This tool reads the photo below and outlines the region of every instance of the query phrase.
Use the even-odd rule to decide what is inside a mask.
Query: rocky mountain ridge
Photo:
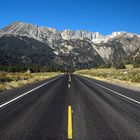
[[[51,28],[40,26],[35,25],[26,23],[18,22],[14,22],[14,23],[2,29],[0,32],[1,35],[8,34],[18,35],[23,36],[27,36],[36,39],[40,41],[48,41],[52,42],[53,41],[57,41],[61,39],[67,40],[76,39],[82,39],[86,38],[91,40],[94,43],[99,43],[106,42],[111,39],[118,37],[129,37],[131,38],[135,36],[140,37],[140,35],[135,34],[131,33],[123,32],[114,32],[110,35],[105,36],[100,34],[99,32],[92,32],[81,30],[75,30],[77,31],[69,30],[59,31],[59,30],[52,28]]]
[[[114,32],[110,35],[105,36],[100,34],[99,32],[92,32],[79,30],[75,31],[69,30],[60,31],[53,28],[43,27],[42,27],[35,25],[20,22],[16,22],[0,30],[0,38],[7,36],[5,35],[13,36],[19,38],[20,36],[22,40],[23,37],[27,37],[30,39],[34,39],[39,42],[42,43],[46,44],[48,46],[52,49],[55,56],[54,60],[57,64],[66,66],[67,67],[72,64],[74,68],[81,68],[94,67],[106,64],[107,63],[112,63],[116,61],[123,61],[124,58],[127,57],[139,48],[140,48],[140,35],[124,32]],[[9,46],[11,45],[9,41]]]

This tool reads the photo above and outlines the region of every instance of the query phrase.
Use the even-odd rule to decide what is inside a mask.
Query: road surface
[[[66,74],[61,76],[42,81],[37,83],[25,86],[21,88],[15,89],[0,93],[0,140],[67,140],[72,138],[72,140],[140,140],[140,92],[138,92],[117,86],[104,82],[76,75],[70,75]]]

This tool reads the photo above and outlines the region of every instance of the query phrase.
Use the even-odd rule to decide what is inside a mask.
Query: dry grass
[[[75,73],[90,77],[92,78],[92,77],[94,78],[106,80],[113,81],[117,81],[125,83],[125,84],[134,85],[140,86],[140,68],[132,68],[130,65],[126,67],[128,68],[126,69],[117,70],[112,68],[101,68],[97,69],[85,70],[80,70],[75,72]]]
[[[32,74],[28,73],[0,73],[0,91],[4,91],[12,88],[22,87],[21,86],[25,85],[38,81],[44,80],[49,78],[54,77],[61,74],[62,73],[57,72],[54,72],[50,73],[30,73]]]

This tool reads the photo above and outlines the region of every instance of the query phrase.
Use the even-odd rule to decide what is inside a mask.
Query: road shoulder
[[[98,77],[92,76],[81,74],[78,75],[84,76],[89,78],[98,80],[106,82],[110,84],[111,84],[125,88],[136,91],[140,92],[140,83],[132,83],[119,80],[111,79],[107,79]]]

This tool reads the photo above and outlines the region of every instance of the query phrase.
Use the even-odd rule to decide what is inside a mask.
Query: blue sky
[[[87,30],[95,32],[97,31],[103,34],[109,34],[115,31],[124,31],[136,33],[140,34],[140,0],[0,0],[0,28],[2,28],[7,25],[15,21],[20,21],[34,24],[38,25],[51,27],[55,28],[59,30],[69,29],[76,30]]]

